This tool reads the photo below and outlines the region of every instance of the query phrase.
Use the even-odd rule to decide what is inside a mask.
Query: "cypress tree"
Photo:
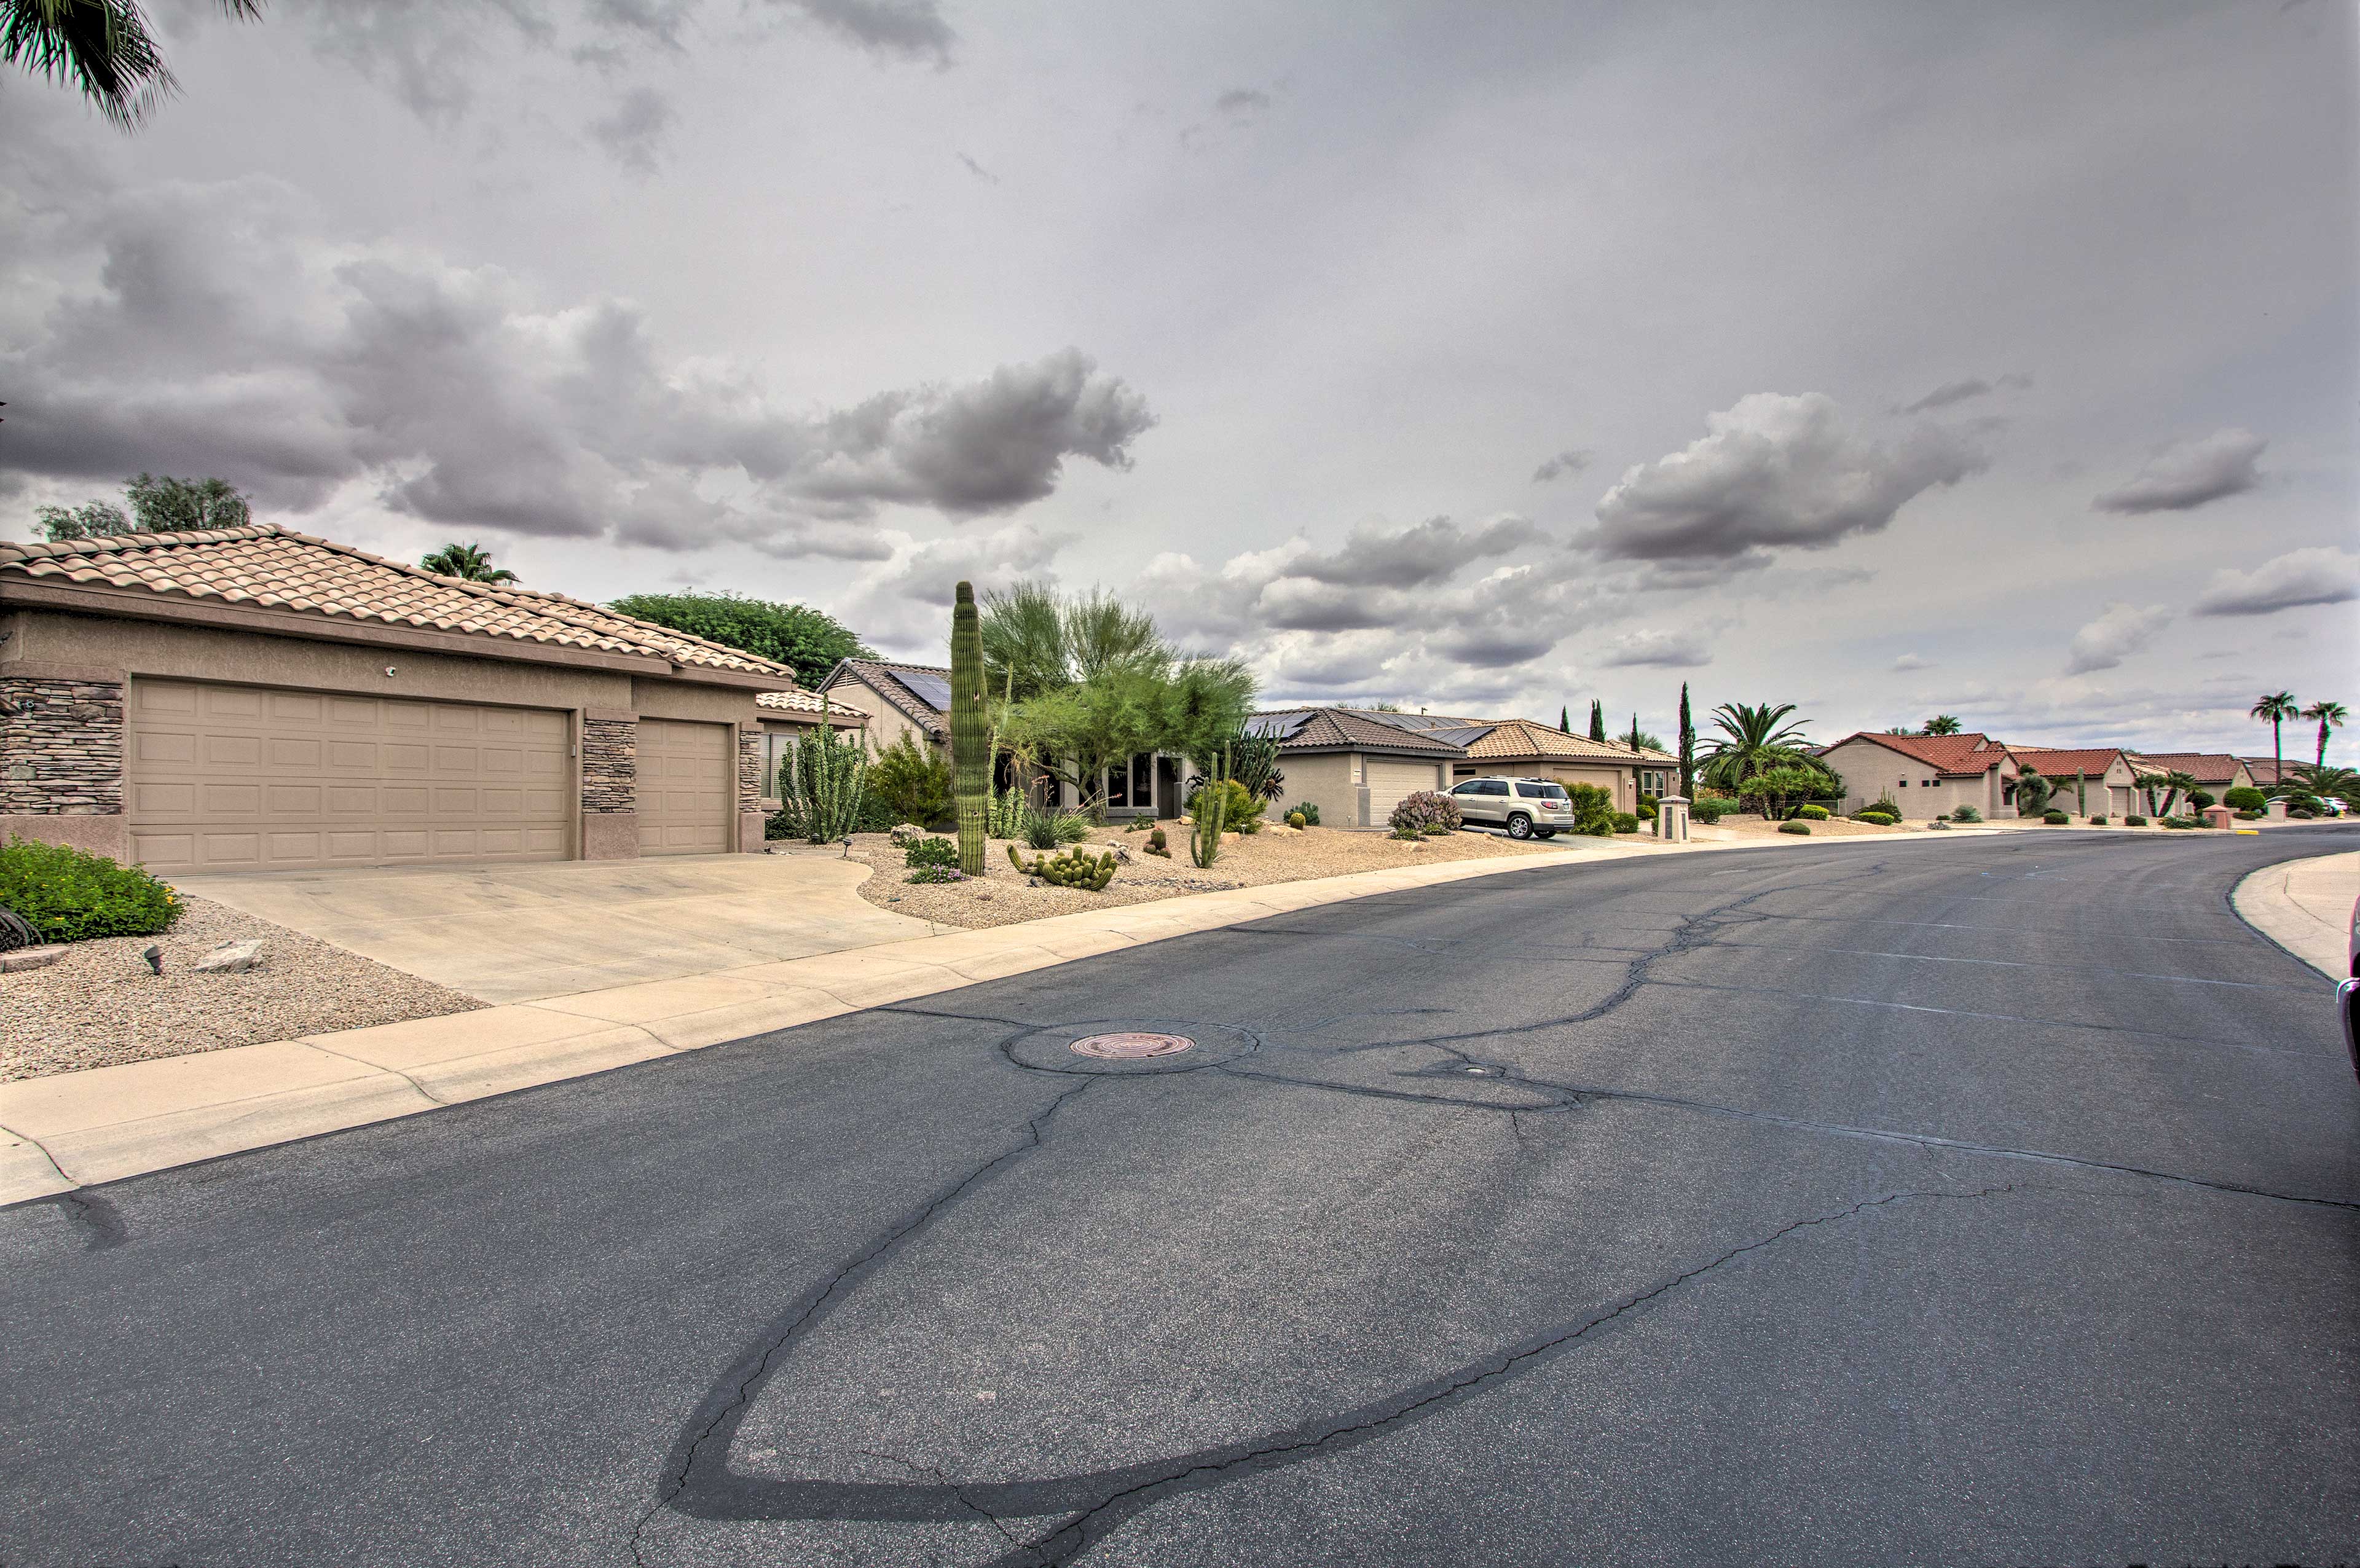
[[[1590,725],[1590,739],[1602,743],[1607,739],[1602,713],[1602,703],[1594,698],[1592,704]]]
[[[1560,724],[1561,733],[1570,734],[1569,722],[1569,707],[1561,705]]]
[[[1695,732],[1692,724],[1688,684],[1684,681],[1681,690],[1678,718],[1679,731],[1678,746],[1680,787],[1682,795],[1692,801],[1695,797]]]

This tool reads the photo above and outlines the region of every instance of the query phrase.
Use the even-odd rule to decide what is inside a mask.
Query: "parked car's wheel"
[[[1530,838],[1533,834],[1533,825],[1531,816],[1518,811],[1510,815],[1507,820],[1506,830],[1510,837],[1520,840]]]

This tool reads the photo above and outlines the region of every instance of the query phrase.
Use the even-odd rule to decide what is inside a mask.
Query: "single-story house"
[[[860,745],[870,717],[858,709],[831,700],[821,692],[799,689],[792,691],[762,691],[754,699],[760,711],[762,735],[761,790],[767,811],[781,790],[781,766],[787,749],[823,721],[843,738]]]
[[[818,691],[831,702],[867,714],[867,734],[879,751],[897,745],[905,735],[914,738],[921,748],[936,747],[947,756],[949,742],[950,671],[947,668],[921,666],[860,659],[843,659],[819,683]]]
[[[2267,757],[2242,757],[2236,759],[2244,765],[2255,786],[2267,791],[2283,783],[2289,787],[2297,786],[2296,768],[2309,766],[2300,755],[2282,759]]]
[[[1468,758],[1454,767],[1457,779],[1492,775],[1552,779],[1568,785],[1583,782],[1610,791],[1617,811],[1635,812],[1642,793],[1661,798],[1677,780],[1677,757],[1653,749],[1634,749],[1625,743],[1595,741],[1533,720],[1482,721],[1460,741]],[[1459,732],[1438,732],[1438,738],[1458,738]]]
[[[1986,817],[2011,814],[2018,767],[2009,748],[1980,733],[1935,736],[1889,734],[1863,731],[1820,749],[1818,757],[1843,779],[1846,791],[1843,811],[1849,814],[1889,797],[1905,819],[1929,821],[1968,804]]]
[[[2129,760],[2138,774],[2182,773],[2195,779],[2196,787],[2209,792],[2217,803],[2228,789],[2256,787],[2255,778],[2244,760],[2227,754],[2170,753],[2129,754]]]
[[[2136,770],[2127,754],[2118,748],[2049,748],[2010,746],[2019,768],[2038,772],[2053,788],[2052,807],[2081,814],[2109,814],[2116,818],[2142,810],[2136,800]],[[2075,776],[2082,778],[2081,797],[2076,797]],[[2081,798],[2086,797],[2087,811],[2081,808]]]
[[[764,721],[795,722],[758,699],[796,688],[789,667],[555,593],[439,576],[318,538],[259,525],[49,543],[0,542],[0,833],[69,844],[170,873],[582,859],[760,850]]]
[[[1311,707],[1258,713],[1248,723],[1261,734],[1277,737],[1279,763],[1286,778],[1281,805],[1307,800],[1318,809],[1323,828],[1382,828],[1402,798],[1420,790],[1441,791],[1450,787],[1454,767],[1467,756],[1461,746],[1381,721],[1393,716],[1338,707]]]

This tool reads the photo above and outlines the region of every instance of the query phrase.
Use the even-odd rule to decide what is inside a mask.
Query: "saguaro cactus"
[[[1199,869],[1212,866],[1218,858],[1226,814],[1226,782],[1229,774],[1229,752],[1224,746],[1194,801],[1191,840],[1192,861]]]
[[[984,875],[992,769],[992,730],[989,719],[979,616],[971,583],[961,581],[956,586],[951,637],[951,738],[960,870],[969,877]]]

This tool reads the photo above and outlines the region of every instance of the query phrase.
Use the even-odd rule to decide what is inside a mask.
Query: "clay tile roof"
[[[2047,748],[2013,746],[2008,748],[2022,768],[2029,768],[2048,778],[2070,777],[2077,773],[2093,778],[2103,775],[2112,765],[2114,758],[2125,755],[2118,748]]]
[[[1633,749],[1623,742],[1599,742],[1583,735],[1575,735],[1537,721],[1513,719],[1491,723],[1485,734],[1468,746],[1470,756],[1477,758],[1533,757],[1570,761],[1593,760],[1628,765],[1637,763],[1677,766],[1677,757],[1652,748]]]
[[[2304,766],[2299,757],[2286,759],[2283,764],[2286,778],[2280,779],[2280,759],[2268,757],[2241,757],[2237,759],[2244,764],[2257,786],[2266,788],[2282,782],[2293,783],[2295,768]]]
[[[1280,735],[1280,750],[1349,749],[1451,759],[1467,754],[1461,746],[1429,735],[1404,730],[1354,710],[1332,707],[1272,711],[1255,715],[1252,723],[1265,734]]]
[[[757,705],[763,708],[785,712],[815,714],[824,713],[831,719],[863,724],[869,716],[864,712],[827,699],[823,693],[799,688],[793,691],[759,692],[755,699]]]
[[[1874,732],[1860,732],[1820,750],[1820,756],[1853,740],[1873,741],[1933,769],[1942,777],[1980,778],[2010,754],[2009,748],[1978,732],[1939,736],[1890,735]]]
[[[858,679],[893,704],[896,709],[933,737],[948,735],[948,708],[935,706],[929,694],[938,682],[946,695],[950,670],[945,667],[927,667],[862,659],[846,659],[820,683],[823,691],[829,690],[847,676]]]
[[[2183,772],[2201,784],[2229,784],[2234,782],[2241,764],[2236,757],[2226,754],[2166,753],[2144,753],[2132,755],[2133,767],[2141,773]]]
[[[782,690],[795,687],[792,669],[722,645],[552,593],[442,576],[308,535],[255,523],[230,528],[128,535],[53,543],[0,542],[0,583],[14,578],[106,586],[224,604],[282,608],[344,619],[663,659],[680,668],[724,670],[775,678]]]

